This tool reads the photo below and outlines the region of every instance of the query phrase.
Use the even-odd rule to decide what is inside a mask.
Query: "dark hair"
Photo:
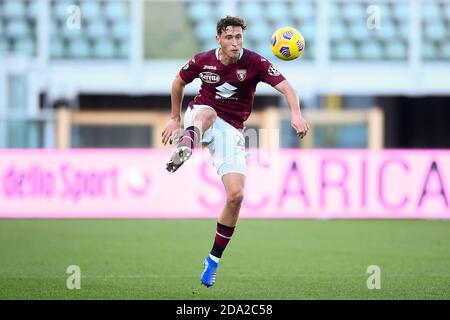
[[[238,27],[242,27],[242,30],[245,30],[247,26],[246,22],[243,18],[230,16],[227,15],[225,18],[220,19],[217,23],[217,35],[219,35],[229,26]]]

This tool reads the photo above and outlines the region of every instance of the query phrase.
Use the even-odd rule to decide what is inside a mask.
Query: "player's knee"
[[[244,196],[243,189],[241,188],[237,188],[232,190],[227,194],[227,201],[231,206],[236,207],[240,207],[242,203]]]
[[[196,120],[201,122],[203,126],[208,128],[209,127],[213,124],[217,117],[217,114],[215,110],[209,109],[205,109],[197,115]]]

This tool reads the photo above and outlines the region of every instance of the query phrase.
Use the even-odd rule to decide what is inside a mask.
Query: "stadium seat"
[[[445,60],[450,60],[450,43],[446,42],[447,43],[442,44],[442,46],[440,50],[440,57]]]
[[[61,58],[65,56],[65,51],[63,39],[62,39],[58,37],[52,37],[49,46],[50,57],[53,58]]]
[[[349,35],[351,39],[361,41],[366,39],[370,37],[371,33],[372,30],[369,30],[365,24],[355,23],[350,26],[349,31]]]
[[[26,14],[25,2],[23,1],[11,0],[7,0],[3,2],[2,14],[4,17],[13,18],[20,18],[25,16]]]
[[[432,60],[436,59],[437,55],[437,49],[434,43],[430,41],[424,40],[426,41],[423,41],[421,49],[422,49],[422,55],[423,59],[428,60]]]
[[[117,56],[120,58],[126,58],[130,57],[130,43],[128,39],[123,39],[125,40],[119,41],[117,52]]]
[[[107,3],[106,1],[105,13],[108,18],[114,21],[115,20],[124,19],[128,18],[127,2],[121,1],[108,1]]]
[[[379,42],[375,41],[367,41],[361,45],[360,50],[360,55],[362,59],[368,59],[372,60],[381,59],[382,57],[382,48]]]
[[[26,38],[17,39],[15,45],[15,52],[23,54],[28,56],[32,56],[36,54],[35,41],[30,37],[24,37]]]
[[[340,5],[336,2],[329,2],[329,6],[328,8],[329,12],[328,13],[330,21],[334,21],[341,20],[342,18],[341,13],[341,9]]]
[[[209,4],[210,3],[200,2],[194,2],[188,4],[188,11],[189,17],[195,21],[199,21],[212,16],[212,10]]]
[[[396,42],[391,42],[387,44],[385,50],[386,58],[389,59],[406,59],[407,57],[407,48],[405,44],[403,42],[395,41]]]
[[[30,29],[28,24],[26,20],[22,19],[14,19],[9,22],[6,27],[5,34],[11,37],[16,38],[25,37],[29,35],[30,33]]]
[[[102,15],[103,8],[101,7],[101,3],[98,1],[87,0],[89,1],[81,1],[80,6],[81,14],[83,19],[93,20],[98,21],[101,19]]]
[[[355,59],[357,55],[356,48],[354,43],[350,41],[346,41],[348,42],[342,42],[338,43],[333,46],[332,47],[332,57],[333,57],[339,60],[350,60]]]
[[[304,22],[300,27],[299,25],[299,29],[304,38],[306,43],[310,43],[315,40],[316,32],[317,32],[316,21],[314,20],[310,20],[306,22]]]
[[[439,20],[436,21],[428,23],[425,25],[424,36],[428,39],[436,41],[444,41],[447,32],[446,31],[445,25]]]
[[[109,36],[110,32],[108,31],[110,31],[105,21],[100,19],[98,20],[93,20],[88,26],[87,31],[87,35],[92,38],[95,39],[101,39],[106,37]]]
[[[299,19],[304,20],[314,19],[316,15],[315,8],[312,2],[302,1],[300,2],[296,2],[293,4],[291,13],[294,17]]]
[[[79,38],[71,40],[68,46],[68,56],[72,58],[85,58],[89,57],[90,53],[90,49],[89,42],[85,39],[81,37],[79,37]]]
[[[269,41],[261,41],[260,44],[259,42],[255,48],[255,51],[262,56],[272,61],[274,60],[273,55]]]
[[[392,14],[393,17],[398,21],[404,23],[408,22],[411,12],[411,7],[409,3],[407,2],[401,2],[399,3],[393,3]]]
[[[66,1],[60,0],[62,1],[52,1],[51,13],[52,17],[56,18],[60,20],[66,21],[66,20],[69,15],[68,11],[67,11],[69,6],[73,4],[71,1]]]
[[[289,15],[289,11],[287,6],[286,3],[282,2],[269,2],[265,10],[266,16],[266,18],[274,23],[279,22],[281,22],[286,19]]]
[[[206,39],[203,41],[202,42],[200,47],[202,51],[210,50],[216,48],[218,48],[218,45],[214,38],[210,39]]]
[[[440,19],[441,14],[440,9],[441,11],[439,4],[431,1],[425,1],[427,2],[423,2],[422,6],[422,10],[421,10],[424,21],[435,21],[436,19]]]
[[[0,54],[1,54],[5,53],[9,51],[9,41],[8,43],[7,39],[3,38],[0,37]]]
[[[239,6],[237,11],[239,15],[245,17],[246,20],[250,23],[257,22],[255,21],[260,21],[264,15],[264,10],[263,12],[262,4],[259,2],[253,2],[247,1],[245,2],[244,2]]]
[[[340,41],[346,38],[348,34],[345,25],[342,20],[335,19],[337,20],[334,20],[330,21],[329,35],[330,39],[336,41]]]
[[[120,39],[127,39],[131,37],[131,26],[129,21],[125,20],[121,20],[116,22],[115,22],[112,27],[112,34],[115,38]]]
[[[449,21],[450,23],[450,2],[448,2],[444,4],[444,11],[443,9],[444,16],[448,23]]]
[[[226,16],[227,15],[231,15],[230,9],[228,3],[226,2],[215,2],[213,8],[214,16],[216,20],[218,20]]]
[[[27,16],[30,17],[37,18],[39,13],[40,8],[39,7],[39,1],[31,1],[27,6]]]
[[[379,29],[375,29],[371,30],[371,34],[372,32],[378,39],[389,42],[398,37],[398,32],[396,27],[394,23],[390,19],[386,19],[381,22],[381,25]]]
[[[257,42],[264,41],[270,41],[270,36],[271,36],[273,32],[271,28],[270,29],[267,23],[266,23],[262,20],[258,21],[256,21],[252,24],[248,26],[248,28],[245,33],[246,33],[245,37],[249,40]]]
[[[203,20],[197,24],[196,28],[196,32],[197,36],[200,41],[207,41],[211,39],[215,39],[216,33],[216,22],[213,21],[208,19],[209,20]]]
[[[95,41],[93,53],[94,51],[94,56],[98,58],[113,58],[115,55],[115,47],[113,41],[108,39],[103,39],[96,42]]]
[[[358,20],[365,19],[366,16],[364,8],[361,4],[357,3],[353,3],[343,2],[342,5],[342,18],[343,18],[348,21],[353,21]]]

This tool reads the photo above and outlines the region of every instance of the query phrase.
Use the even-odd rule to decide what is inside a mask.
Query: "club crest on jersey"
[[[240,81],[244,81],[247,75],[247,70],[245,69],[237,69],[236,72],[237,77],[239,80]]]
[[[268,74],[272,76],[279,76],[280,74],[280,72],[271,65],[268,70]]]
[[[216,83],[220,81],[220,76],[214,73],[210,72],[201,72],[199,75],[199,76],[204,82],[209,83]]]

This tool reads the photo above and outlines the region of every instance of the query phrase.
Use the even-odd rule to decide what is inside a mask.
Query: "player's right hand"
[[[175,140],[177,135],[178,135],[180,128],[181,121],[180,118],[171,118],[166,125],[162,133],[162,142],[165,146],[166,145],[168,141],[171,145],[174,140]]]

